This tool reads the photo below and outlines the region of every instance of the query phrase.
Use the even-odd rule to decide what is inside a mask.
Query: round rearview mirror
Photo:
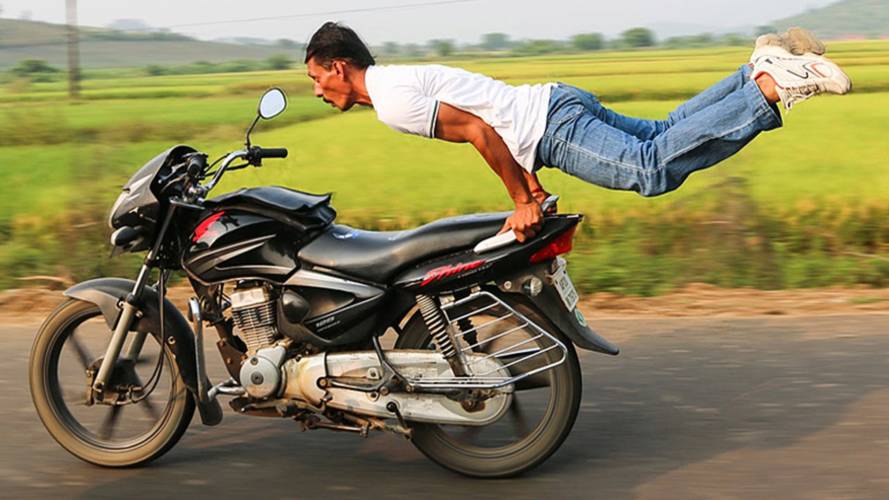
[[[258,111],[259,116],[264,119],[270,119],[276,116],[285,110],[287,103],[285,93],[279,88],[271,88],[264,93],[259,102]]]

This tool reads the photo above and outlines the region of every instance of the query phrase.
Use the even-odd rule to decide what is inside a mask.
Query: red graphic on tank
[[[196,228],[193,235],[192,240],[193,243],[197,243],[208,231],[209,227],[221,217],[224,215],[224,211],[220,211],[211,215],[202,221]]]

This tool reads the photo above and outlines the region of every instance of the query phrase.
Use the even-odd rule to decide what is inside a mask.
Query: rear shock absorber
[[[448,323],[443,313],[440,309],[435,299],[426,295],[417,295],[416,300],[420,312],[436,346],[443,356],[448,362],[452,370],[456,376],[466,376],[467,374],[460,354],[452,336],[448,330]]]

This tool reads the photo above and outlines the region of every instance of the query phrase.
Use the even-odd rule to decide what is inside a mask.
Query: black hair
[[[330,62],[335,59],[345,60],[362,69],[375,64],[374,59],[366,45],[352,29],[336,22],[328,21],[321,26],[312,36],[306,48],[305,63],[314,57],[317,64],[329,69]]]

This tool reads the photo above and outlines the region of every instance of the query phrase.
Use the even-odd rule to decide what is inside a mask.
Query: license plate
[[[572,281],[568,275],[564,266],[562,266],[552,275],[552,281],[561,299],[569,311],[573,311],[578,302],[578,295]]]

